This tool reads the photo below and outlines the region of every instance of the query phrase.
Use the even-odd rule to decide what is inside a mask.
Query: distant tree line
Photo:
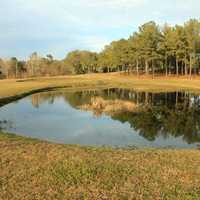
[[[152,21],[146,23],[139,27],[138,31],[133,33],[128,39],[122,39],[112,42],[108,45],[99,53],[87,51],[80,51],[78,50],[70,52],[64,60],[55,60],[52,55],[48,55],[44,58],[39,56],[37,53],[33,53],[27,61],[20,61],[14,57],[9,60],[0,59],[0,77],[10,78],[14,77],[16,78],[36,76],[48,76],[72,74],[79,74],[105,72],[117,72],[121,71],[129,73],[133,73],[139,75],[145,74],[154,76],[155,74],[170,75],[188,75],[190,76],[194,74],[199,75],[200,71],[200,21],[195,19],[191,19],[182,25],[171,26],[167,24],[161,27]]]
[[[0,59],[0,78],[20,78],[31,77],[44,76],[48,76],[65,75],[70,73],[72,72],[67,69],[70,69],[66,66],[65,66],[62,60],[55,60],[51,54],[46,55],[46,57],[41,57],[35,52],[31,54],[31,55],[27,61],[21,61],[19,60],[15,57],[13,57],[8,60],[6,60]]]

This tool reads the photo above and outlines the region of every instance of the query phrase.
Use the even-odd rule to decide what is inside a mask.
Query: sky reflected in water
[[[187,148],[197,147],[200,143],[200,95],[184,92],[159,93],[155,94],[124,89],[107,89],[105,90],[95,90],[76,92],[69,92],[65,90],[54,91],[35,94],[0,108],[0,127],[6,131],[41,139],[57,143],[74,144],[97,146],[116,146],[125,147],[129,146],[144,147],[164,147]]]

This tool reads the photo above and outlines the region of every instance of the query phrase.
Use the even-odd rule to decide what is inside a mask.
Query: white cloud
[[[81,45],[87,49],[93,49],[94,51],[98,51],[98,52],[102,50],[105,45],[109,43],[109,39],[108,41],[106,38],[95,36],[84,36],[86,37],[81,37],[79,38]]]

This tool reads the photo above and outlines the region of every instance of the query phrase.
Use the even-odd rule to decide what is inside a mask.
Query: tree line
[[[50,76],[63,75],[70,74],[71,72],[68,67],[65,66],[62,60],[55,60],[51,54],[46,55],[46,57],[42,57],[37,54],[37,52],[33,52],[27,61],[23,61],[19,60],[15,57],[13,57],[8,60],[6,60],[0,59],[0,78],[24,78],[29,77],[46,76]]]
[[[200,73],[200,21],[196,19],[191,19],[182,25],[171,26],[167,24],[160,26],[152,21],[146,23],[139,27],[137,32],[135,32],[127,39],[122,39],[112,42],[108,45],[100,52],[82,51],[78,50],[70,52],[63,60],[56,60],[50,54],[45,57],[40,57],[35,51],[27,61],[20,61],[14,57],[9,60],[0,59],[0,76],[7,78],[13,77],[18,78],[23,77],[44,76],[48,76],[72,74],[79,74],[105,72],[118,72],[122,71],[139,75],[150,75],[154,76],[155,74],[164,75],[189,75],[189,76]]]

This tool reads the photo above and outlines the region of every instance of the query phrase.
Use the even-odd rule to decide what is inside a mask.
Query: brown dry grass
[[[52,144],[34,140],[18,137],[12,135],[0,134],[0,199],[24,200],[35,199],[39,200],[58,199],[89,199],[93,200],[104,199],[137,199],[154,200],[167,199],[172,200],[195,199],[199,199],[200,193],[200,150],[154,150],[150,149],[136,150],[127,150],[103,148],[95,148]]]
[[[138,107],[137,106],[137,105],[132,102],[128,101],[118,100],[106,100],[101,97],[93,97],[92,99],[91,97],[91,102],[90,104],[86,104],[79,107],[80,109],[88,111],[93,111],[95,116],[99,116],[103,113],[111,115],[111,116],[117,113],[129,111],[130,112],[136,112]]]
[[[199,199],[200,195],[200,150],[171,150],[153,149],[129,150],[102,148],[94,148],[64,145],[58,145],[15,136],[7,134],[0,134],[0,199],[8,200],[57,199],[90,199],[94,200],[103,199],[140,199],[151,200],[167,199],[171,200],[175,199],[179,200],[188,199]],[[32,79],[21,82],[14,80],[4,80],[0,81],[0,98],[18,95],[40,88],[53,87],[67,87],[71,89],[99,87],[114,87],[133,88],[137,90],[159,91],[174,90],[181,90],[185,89],[189,90],[200,91],[200,79],[191,80],[183,78],[178,79],[174,78],[161,79],[157,78],[153,80],[149,78],[144,78],[138,79],[134,77],[115,74],[93,74],[90,75]]]
[[[84,88],[107,87],[134,88],[132,89],[138,90],[153,91],[153,92],[181,90],[189,90],[200,91],[200,79],[198,78],[191,79],[184,77],[180,78],[174,77],[165,78],[158,77],[154,79],[146,77],[137,78],[137,77],[130,75],[122,75],[115,73],[109,74],[94,74],[71,76],[66,76],[46,78],[37,78],[22,80],[14,80],[16,79],[8,80],[0,80],[0,98],[5,98],[5,97],[17,95],[37,89],[51,87],[66,87],[72,89]]]

